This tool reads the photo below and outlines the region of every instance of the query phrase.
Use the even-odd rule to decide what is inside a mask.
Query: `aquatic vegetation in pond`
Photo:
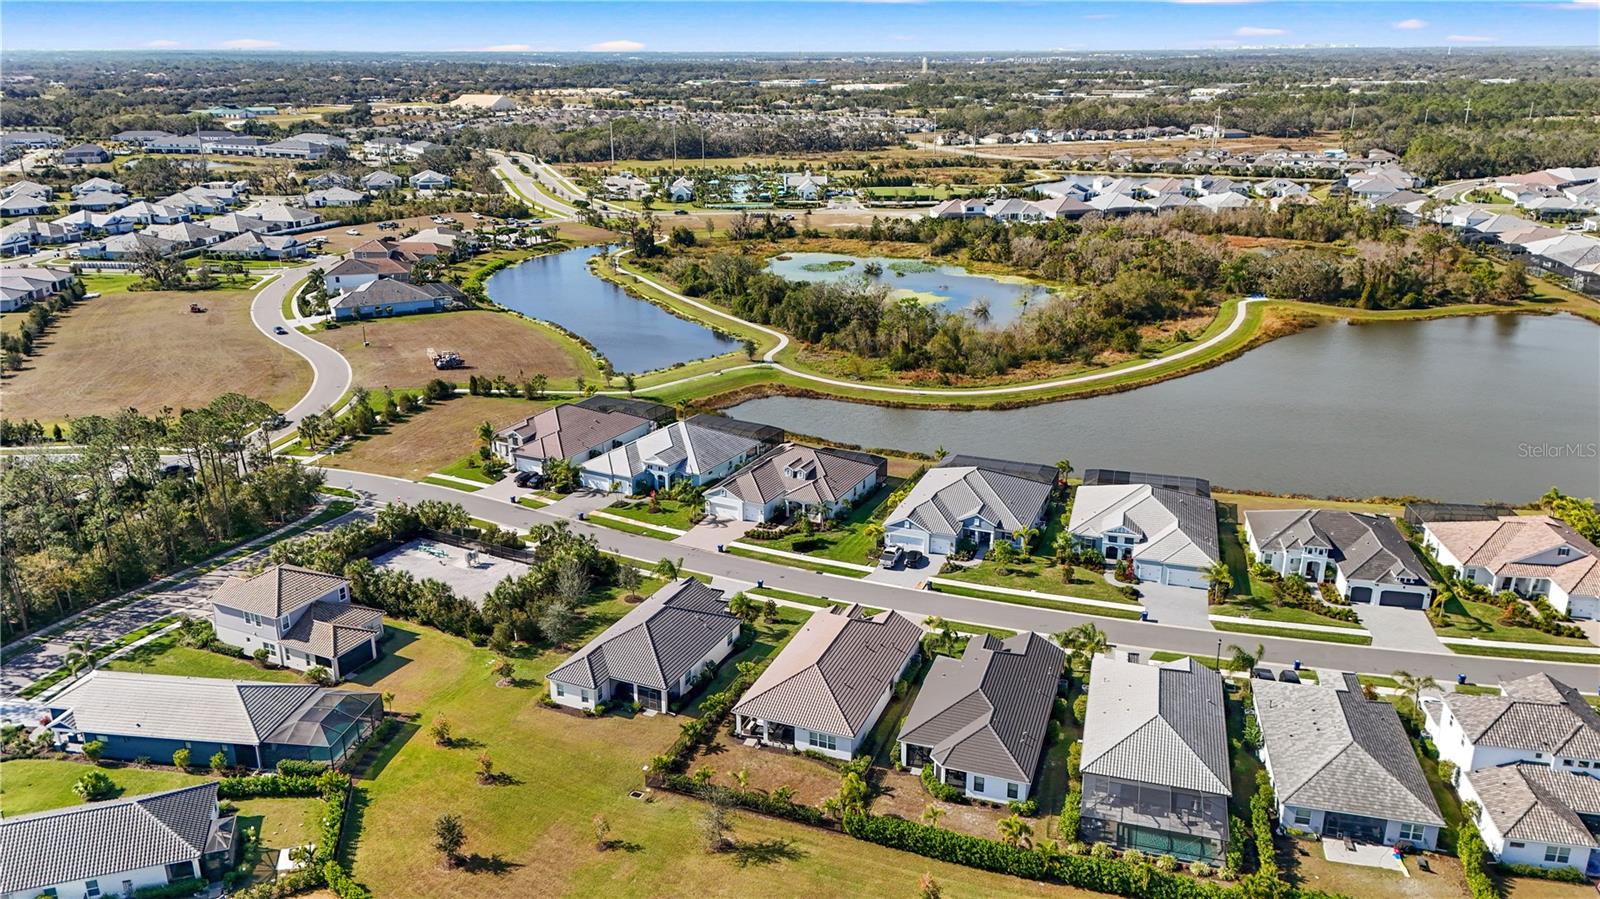
[[[879,283],[890,287],[890,300],[911,299],[949,312],[971,314],[979,324],[1003,325],[1015,320],[1031,305],[1038,305],[1043,299],[1043,287],[1019,278],[1005,278],[973,273],[955,265],[940,265],[917,259],[886,257],[862,257],[820,252],[797,252],[774,257],[768,262],[768,270],[792,281],[818,281],[853,280],[870,284]],[[894,275],[893,280],[881,280],[890,270]],[[1024,295],[1029,295],[1027,302],[1021,302]]]
[[[890,263],[889,268],[899,274],[929,273],[938,270],[937,266],[921,260],[899,260]]]
[[[852,268],[855,264],[853,260],[838,259],[821,262],[813,262],[802,265],[802,270],[814,272],[836,272]]]

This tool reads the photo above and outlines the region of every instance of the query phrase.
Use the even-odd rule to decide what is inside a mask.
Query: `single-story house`
[[[51,208],[48,196],[42,196],[19,192],[0,200],[0,217],[15,217],[39,215],[48,212]]]
[[[292,565],[274,565],[248,578],[229,577],[212,595],[213,622],[217,640],[253,655],[257,650],[266,649],[268,661],[302,671],[321,666],[337,681],[377,658],[384,632],[382,611],[351,603],[348,579]]]
[[[1522,516],[1512,515],[1491,520],[1432,522],[1423,525],[1423,544],[1433,550],[1439,564],[1459,576],[1494,591],[1510,591],[1525,597],[1544,595],[1555,609],[1577,619],[1600,619],[1600,549],[1565,523],[1552,517],[1539,515]]]
[[[116,209],[128,204],[129,198],[124,194],[107,191],[92,191],[75,195],[69,204],[70,208],[77,209],[85,209],[97,212],[104,212],[112,209]]]
[[[655,592],[547,675],[550,699],[563,706],[591,710],[599,703],[637,703],[645,708],[668,712],[672,701],[691,692],[701,676],[721,662],[732,650],[740,634],[741,621],[728,611],[724,593],[687,576]]]
[[[809,171],[801,173],[785,173],[782,177],[782,186],[785,193],[793,194],[804,200],[813,201],[825,195],[829,179],[828,175],[814,175]]]
[[[693,199],[695,183],[692,179],[680,176],[672,181],[669,185],[667,191],[670,198],[673,202],[685,203]]]
[[[306,186],[313,190],[320,190],[335,187],[351,188],[354,183],[351,177],[338,172],[326,172],[306,179]]]
[[[248,232],[261,233],[267,233],[274,230],[268,223],[252,215],[241,213],[227,213],[208,219],[204,220],[203,224],[215,230],[230,234],[239,234]]]
[[[331,293],[349,292],[366,283],[387,278],[409,282],[413,263],[403,259],[384,256],[373,258],[353,256],[342,260],[324,273],[325,285]]]
[[[1101,551],[1109,561],[1132,558],[1135,576],[1144,581],[1205,589],[1204,574],[1220,557],[1216,504],[1209,496],[1149,483],[1081,485],[1075,492],[1067,530],[1075,543]]]
[[[972,636],[960,658],[936,657],[899,732],[900,762],[917,773],[931,763],[936,779],[959,789],[968,797],[996,801],[1025,801],[1031,796],[1041,761],[1065,659],[1063,649],[1039,633],[1023,632],[1003,640],[991,635]]]
[[[78,247],[78,256],[88,259],[124,260],[132,258],[141,252],[153,251],[163,255],[171,253],[176,248],[174,243],[149,234],[140,232],[118,234],[96,241],[85,243]]]
[[[341,207],[359,205],[367,200],[366,194],[343,187],[336,186],[308,192],[303,198],[307,206],[312,208],[331,207]]]
[[[123,184],[107,178],[97,176],[78,183],[72,186],[71,193],[77,198],[88,194],[99,193],[107,193],[126,194],[126,189]]]
[[[86,210],[78,210],[53,220],[52,224],[76,230],[81,237],[95,233],[112,234],[121,234],[134,230],[136,222],[121,215],[119,210],[105,213],[93,213]]]
[[[1479,811],[1476,822],[1489,854],[1503,864],[1520,864],[1543,868],[1570,868],[1590,877],[1600,875],[1600,777],[1585,773],[1553,768],[1541,764],[1523,762],[1466,772],[1457,782],[1463,804],[1473,803]]]
[[[674,413],[670,407],[645,401],[595,395],[572,403],[561,404],[496,431],[492,445],[496,455],[510,460],[519,471],[542,471],[546,461],[552,459],[579,461],[588,460],[642,437],[660,423],[670,421]]]
[[[36,218],[23,218],[0,227],[0,253],[13,254],[29,252],[33,246],[54,245],[79,239],[82,231],[75,224],[52,222]]]
[[[67,165],[84,165],[105,163],[111,161],[111,154],[98,144],[86,143],[70,147],[62,152],[62,162]]]
[[[367,282],[341,294],[330,303],[330,310],[337,320],[441,311],[463,296],[457,288],[442,282],[429,282],[417,284],[390,278],[384,278]]]
[[[138,201],[116,210],[115,214],[138,224],[169,224],[187,220],[190,214],[182,208],[162,206],[145,201]]]
[[[923,632],[919,624],[897,611],[886,611],[869,618],[854,604],[833,606],[813,614],[732,708],[735,735],[758,739],[762,744],[814,751],[840,760],[852,758],[894,694],[895,685],[917,654]]]
[[[263,234],[251,231],[244,231],[210,246],[207,252],[214,255],[252,259],[288,259],[304,257],[309,251],[309,244],[292,235]]]
[[[365,175],[360,182],[362,187],[370,192],[380,192],[399,188],[404,182],[399,176],[384,170],[378,170]]]
[[[323,687],[312,684],[255,682],[97,670],[87,675],[47,702],[52,719],[47,726],[61,748],[70,753],[81,752],[86,742],[101,741],[105,758],[130,761],[145,757],[168,764],[176,750],[188,748],[195,763],[203,763],[220,751],[230,764],[267,770],[286,758],[336,764],[377,727],[383,716],[382,696],[377,693]]]
[[[696,486],[706,485],[730,474],[768,445],[781,439],[782,432],[777,429],[754,426],[713,415],[698,415],[690,419],[665,426],[580,464],[579,478],[584,487],[604,492],[624,491],[635,492],[669,490],[674,483],[686,480]]]
[[[1427,606],[1433,595],[1431,576],[1392,519],[1386,516],[1327,509],[1303,509],[1295,510],[1246,510],[1245,527],[1248,545],[1257,560],[1270,566],[1282,576],[1299,575],[1311,584],[1332,580],[1340,595],[1353,602],[1421,609]]]
[[[34,302],[45,298],[64,289],[74,281],[74,275],[69,271],[30,267],[0,268],[0,312],[10,312],[22,309]]]
[[[87,899],[133,895],[137,891],[195,878],[215,881],[237,863],[237,815],[222,816],[218,802],[219,783],[212,781],[167,791],[119,798],[0,819],[0,857],[8,861],[0,870],[0,898],[21,899],[44,896],[56,899]]]
[[[931,554],[948,554],[965,542],[980,552],[999,540],[1013,540],[1013,533],[1041,526],[1058,474],[1053,467],[955,454],[924,474],[885,520],[885,544]]]
[[[321,216],[303,209],[275,204],[256,207],[249,210],[249,214],[266,223],[270,232],[306,228],[322,221]]]
[[[143,147],[148,146],[151,142],[165,138],[170,138],[174,136],[168,132],[156,130],[127,130],[114,134],[111,138],[113,142]]]
[[[1157,666],[1102,653],[1092,660],[1081,756],[1082,798],[1080,826],[1083,839],[1158,856],[1170,854],[1182,860],[1221,861],[1228,845],[1231,778],[1223,683],[1219,674],[1187,656]]]
[[[1319,835],[1390,846],[1402,841],[1423,849],[1435,849],[1444,820],[1393,703],[1367,699],[1355,675],[1347,674],[1336,684],[1300,684],[1263,680],[1253,681],[1254,709],[1263,739],[1260,755],[1273,785],[1280,820],[1285,826]]]
[[[204,247],[218,243],[226,239],[229,235],[196,222],[183,221],[164,225],[156,225],[149,228],[144,232],[159,238],[172,241],[182,247]]]
[[[888,460],[878,455],[828,447],[816,448],[787,442],[770,451],[705,493],[705,514],[732,521],[769,521],[781,515],[786,517],[797,510],[816,519],[830,518],[848,510],[853,502],[871,495],[885,480]]]
[[[1533,763],[1600,776],[1600,716],[1574,688],[1542,672],[1504,683],[1500,695],[1451,693],[1423,695],[1424,728],[1438,749],[1439,757],[1454,764],[1459,772],[1523,762]]]
[[[452,185],[451,177],[430,169],[410,176],[408,180],[409,185],[414,189],[423,190],[434,190],[448,188]]]

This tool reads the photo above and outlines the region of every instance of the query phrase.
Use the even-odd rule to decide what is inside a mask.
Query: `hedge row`
[[[323,801],[323,809],[318,823],[319,833],[310,864],[302,870],[236,893],[242,899],[275,899],[320,886],[326,886],[340,899],[372,899],[371,892],[353,878],[337,859],[342,824],[350,793],[351,779],[340,771],[328,770],[315,777],[304,775],[261,775],[226,778],[219,782],[219,794],[222,798],[238,800],[262,797],[296,797],[319,796]]]
[[[658,782],[663,788],[709,801],[727,804],[774,817],[783,818],[807,825],[821,827],[831,827],[830,822],[819,808],[777,798],[765,793],[742,790],[699,782],[691,777],[680,774],[662,775]]]
[[[665,753],[651,764],[655,772],[662,775],[682,774],[698,744],[712,737],[739,697],[754,683],[766,666],[766,660],[758,663],[740,663],[739,673],[723,690],[705,697],[700,706],[700,716],[683,724],[678,737]]]
[[[1457,828],[1457,852],[1472,899],[1501,899],[1501,895],[1487,871],[1487,850],[1476,824],[1470,820],[1464,820]]]

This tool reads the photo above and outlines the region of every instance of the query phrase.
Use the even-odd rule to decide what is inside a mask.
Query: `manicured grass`
[[[887,511],[884,507],[885,500],[903,483],[903,479],[890,477],[879,490],[857,505],[843,521],[836,522],[830,530],[814,531],[810,534],[796,533],[774,540],[753,540],[746,537],[745,542],[773,549],[857,564],[873,564],[877,540],[867,534],[867,527]]]
[[[456,481],[433,477],[422,477],[419,482],[436,486],[440,486],[468,493],[475,493],[483,488],[478,487]]]
[[[1487,695],[1496,696],[1502,693],[1500,687],[1467,683],[1454,685],[1454,692],[1467,695]]]
[[[1522,659],[1592,665],[1600,665],[1600,655],[1588,655],[1555,651],[1527,650],[1454,644],[1446,644],[1446,648],[1458,654],[1478,656]]]
[[[480,466],[476,464],[482,461],[475,455],[469,455],[437,469],[436,473],[476,482],[486,485],[491,485],[497,482],[485,474]]]
[[[240,680],[284,682],[302,682],[303,678],[296,672],[283,668],[264,669],[245,659],[228,657],[221,654],[179,645],[175,635],[169,634],[134,649],[124,655],[101,666],[108,670],[170,675]]]
[[[1435,626],[1436,633],[1442,636],[1513,642],[1576,646],[1594,646],[1586,640],[1548,635],[1534,628],[1503,625],[1499,621],[1502,610],[1498,605],[1449,597],[1445,602],[1443,609],[1443,623]]]
[[[971,597],[1032,607],[1055,609],[1079,614],[1130,620],[1139,619],[1139,612],[1131,608],[1126,610],[1071,602],[1065,597],[1059,600],[995,593],[978,588],[958,587],[945,584],[935,584],[932,588],[938,592]]]
[[[1004,567],[994,562],[983,562],[968,568],[939,576],[978,585],[995,586],[1121,603],[1136,604],[1137,600],[1131,599],[1091,569],[1075,566],[1071,583],[1063,582],[1060,567],[1047,567],[1042,559],[1035,557],[1020,563],[1008,563]]]
[[[1370,636],[1363,634],[1349,634],[1326,632],[1306,631],[1219,622],[1212,622],[1215,630],[1276,637],[1358,645],[1370,645],[1372,641]]]
[[[627,522],[594,515],[588,515],[585,520],[591,524],[635,535],[649,537],[664,541],[670,541],[675,539],[676,535]]]
[[[1336,500],[1258,495],[1215,491],[1212,496],[1219,504],[1226,503],[1242,510],[1281,509],[1300,509],[1305,508],[1332,509],[1390,515],[1398,517],[1403,513],[1403,507],[1399,505],[1358,501]]]
[[[1266,622],[1276,622],[1304,624],[1357,630],[1361,629],[1360,623],[1340,621],[1295,607],[1271,605],[1248,599],[1209,607],[1210,614],[1249,618]]]
[[[799,603],[805,605],[820,607],[832,606],[834,602],[824,597],[818,597],[796,592],[763,586],[746,591],[747,594],[753,597],[767,597]]]
[[[256,829],[264,848],[271,849],[283,849],[315,843],[319,834],[320,818],[326,804],[315,798],[258,798],[236,801],[240,827]]]
[[[742,546],[728,546],[724,550],[730,554],[770,562],[776,564],[824,573],[833,574],[856,578],[864,578],[869,572],[861,571],[830,565],[820,560],[809,560],[805,561],[784,557],[747,549]]]
[[[621,500],[603,509],[610,514],[654,525],[673,528],[685,531],[693,527],[690,517],[702,510],[700,504],[687,504],[663,498],[658,500],[659,511],[652,511],[648,500]]]
[[[812,613],[803,610],[781,607],[775,621],[760,620],[753,626],[756,631],[756,639],[750,646],[724,660],[719,667],[714,679],[692,697],[687,705],[677,711],[681,714],[698,717],[704,699],[721,691],[737,676],[739,663],[759,661],[776,654]]]
[[[71,788],[76,781],[94,767],[80,762],[51,759],[18,759],[0,763],[0,815],[12,816],[82,804]],[[130,765],[100,768],[121,790],[120,796],[133,796],[187,786],[205,780],[204,776],[167,769],[140,769]],[[170,764],[170,758],[152,760]]]

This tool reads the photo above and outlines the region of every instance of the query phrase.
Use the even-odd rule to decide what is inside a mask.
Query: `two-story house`
[[[212,619],[217,639],[252,655],[265,649],[267,662],[303,671],[320,665],[338,681],[377,657],[383,636],[382,611],[350,603],[350,582],[345,578],[291,565],[276,565],[248,578],[230,577],[212,596]]]
[[[1325,509],[1253,510],[1244,512],[1247,543],[1257,559],[1284,576],[1299,575],[1312,584],[1330,580],[1341,595],[1354,602],[1420,609],[1427,606],[1433,594],[1430,573],[1388,516]]]
[[[1520,516],[1512,515],[1489,520],[1427,522],[1423,528],[1423,545],[1432,549],[1440,565],[1453,571],[1455,575],[1495,591],[1510,591],[1525,597],[1545,595],[1553,607],[1573,618],[1588,619],[1600,618],[1600,549],[1560,520],[1542,515]]]

